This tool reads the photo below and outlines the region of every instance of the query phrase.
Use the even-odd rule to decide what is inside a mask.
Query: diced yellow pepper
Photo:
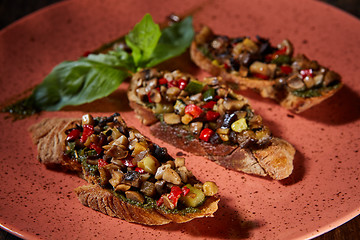
[[[145,144],[145,142],[138,142],[136,143],[135,144],[134,149],[131,155],[134,157],[135,156],[141,152],[147,150],[148,148]]]
[[[232,122],[231,128],[233,131],[238,132],[242,132],[242,131],[247,129],[248,125],[247,127],[246,119],[244,118],[242,118],[238,120],[233,123]]]
[[[255,42],[248,38],[245,38],[242,43],[243,43],[243,44],[246,48],[248,50],[252,52],[256,52],[258,51],[258,47]]]
[[[156,158],[150,154],[147,154],[142,160],[137,163],[137,166],[143,169],[147,172],[151,174],[155,175],[156,172],[158,167],[160,166],[160,164]]]
[[[216,60],[216,59],[212,61],[212,64],[216,66],[220,66],[219,62]]]
[[[228,128],[219,128],[215,131],[219,134],[229,134],[230,129]]]
[[[184,114],[186,115],[182,116],[181,121],[183,124],[189,124],[193,119],[193,117],[189,114]]]
[[[229,136],[226,134],[219,134],[220,137],[222,141],[227,142],[225,141],[229,141]]]

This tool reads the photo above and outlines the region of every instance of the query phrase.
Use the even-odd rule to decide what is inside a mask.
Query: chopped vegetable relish
[[[217,186],[212,182],[200,183],[186,167],[184,158],[172,158],[165,149],[150,141],[135,129],[128,127],[118,113],[108,117],[100,117],[94,118],[89,114],[84,115],[80,124],[73,128],[65,130],[66,138],[64,157],[71,161],[75,161],[82,165],[84,177],[95,184],[99,184],[102,187],[113,191],[124,200],[130,203],[145,207],[158,207],[167,211],[181,211],[185,213],[193,211],[203,203],[207,197],[217,194]]]

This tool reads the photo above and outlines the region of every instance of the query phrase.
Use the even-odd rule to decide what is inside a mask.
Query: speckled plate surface
[[[274,44],[287,37],[293,42],[296,52],[301,52],[340,73],[345,84],[344,88],[331,99],[299,115],[292,114],[271,101],[260,99],[256,94],[245,92],[256,112],[260,113],[275,135],[285,138],[296,147],[295,168],[291,178],[280,182],[230,171],[202,158],[187,154],[187,166],[202,180],[214,180],[219,184],[221,200],[214,218],[199,219],[183,224],[174,224],[158,227],[150,227],[132,224],[99,213],[81,205],[73,193],[73,188],[86,183],[76,177],[64,173],[47,170],[37,162],[35,146],[31,143],[27,127],[45,117],[81,116],[83,112],[91,111],[95,115],[105,115],[119,111],[128,123],[138,128],[160,145],[168,147],[170,153],[175,154],[180,151],[150,136],[148,128],[141,126],[128,105],[125,94],[127,84],[123,84],[120,89],[109,97],[94,103],[58,112],[48,112],[15,122],[1,114],[0,143],[1,158],[0,171],[0,225],[18,236],[30,239],[180,239],[201,238],[298,239],[311,238],[338,226],[359,214],[360,204],[359,178],[360,88],[357,79],[360,74],[358,59],[360,55],[360,24],[359,20],[320,2],[304,0],[294,1],[281,0],[275,1],[258,0],[248,1],[199,1],[183,0],[179,1],[89,0],[74,0],[54,5],[21,19],[0,32],[0,78],[1,90],[0,103],[4,104],[40,82],[55,65],[64,60],[75,59],[83,53],[128,32],[137,21],[148,11],[157,22],[162,22],[168,14],[174,12],[178,14],[193,12],[196,28],[205,23],[213,28],[215,32],[236,36],[241,35],[269,37]],[[199,75],[205,75],[190,62],[186,54],[176,62],[180,69]],[[175,63],[164,65],[176,69]]]

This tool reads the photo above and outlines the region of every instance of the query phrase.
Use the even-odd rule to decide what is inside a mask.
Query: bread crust
[[[82,122],[78,119],[56,118],[50,119],[46,118],[35,124],[29,127],[29,131],[31,135],[33,143],[37,146],[38,156],[40,163],[44,164],[47,168],[56,169],[68,170],[72,171],[81,172],[81,164],[71,161],[67,161],[63,156],[63,154],[65,147],[64,143],[66,138],[65,130],[75,127],[77,123]]]
[[[163,225],[171,222],[178,223],[182,223],[190,221],[195,218],[209,217],[213,217],[213,213],[218,209],[218,205],[219,199],[214,197],[208,198],[204,204],[199,208],[199,212],[193,213],[188,213],[184,215],[171,213],[167,213],[157,208],[146,209],[126,202],[118,198],[110,191],[102,188],[96,185],[88,185],[79,187],[74,190],[80,201],[83,205],[110,216],[122,219],[128,222],[139,223],[146,225]]]
[[[187,132],[182,130],[179,128],[159,122],[150,127],[151,133],[156,137],[195,155],[204,156],[218,164],[226,168],[233,170],[261,176],[269,176],[274,179],[279,180],[286,178],[293,172],[293,160],[295,153],[294,147],[289,143],[283,139],[273,137],[268,145],[264,147],[256,149],[236,147],[236,146],[223,144],[213,145],[209,143],[201,141],[195,138],[190,140],[186,139]]]
[[[198,43],[195,39],[190,46],[190,54],[191,58],[196,65],[207,72],[214,76],[221,76],[225,81],[238,84],[240,90],[251,89],[259,93],[262,97],[274,99],[276,101],[283,107],[295,113],[300,113],[320,103],[333,95],[340,90],[343,84],[339,82],[339,86],[330,90],[325,90],[321,92],[321,96],[305,98],[296,96],[290,92],[275,87],[276,80],[263,80],[254,78],[242,77],[228,72],[222,67],[212,64],[211,60],[204,55],[197,47]],[[213,34],[210,29],[206,31],[202,31],[198,34],[196,39],[200,39],[203,41]]]
[[[200,210],[195,213],[187,213],[183,215],[172,213],[167,213],[156,208],[150,209],[146,209],[123,201],[117,197],[110,191],[102,188],[98,185],[93,177],[87,176],[85,172],[82,172],[82,168],[80,164],[69,160],[62,155],[65,148],[65,141],[66,137],[65,130],[75,127],[76,123],[81,123],[80,119],[55,118],[53,119],[45,119],[33,125],[29,128],[34,144],[37,145],[38,157],[39,161],[48,168],[66,171],[75,171],[81,177],[88,181],[91,185],[80,186],[74,190],[80,202],[86,206],[110,216],[115,217],[131,222],[146,225],[163,225],[171,222],[178,223],[186,222],[195,218],[208,217],[213,217],[214,212],[218,209],[218,203],[220,199],[213,197],[207,198],[206,202],[198,208]]]

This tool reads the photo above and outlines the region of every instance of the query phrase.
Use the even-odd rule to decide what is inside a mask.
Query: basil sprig
[[[188,17],[180,22],[175,23],[161,31],[159,25],[154,22],[150,14],[146,14],[143,18],[125,37],[126,44],[131,48],[131,54],[120,48],[119,48],[104,54],[91,54],[76,61],[65,61],[56,66],[34,90],[27,100],[19,103],[32,106],[22,106],[22,108],[34,108],[38,111],[55,111],[69,105],[79,105],[91,102],[109,95],[118,88],[121,83],[139,69],[147,67],[152,67],[164,61],[181,54],[189,47],[194,36],[194,31],[192,25],[192,17]]]

